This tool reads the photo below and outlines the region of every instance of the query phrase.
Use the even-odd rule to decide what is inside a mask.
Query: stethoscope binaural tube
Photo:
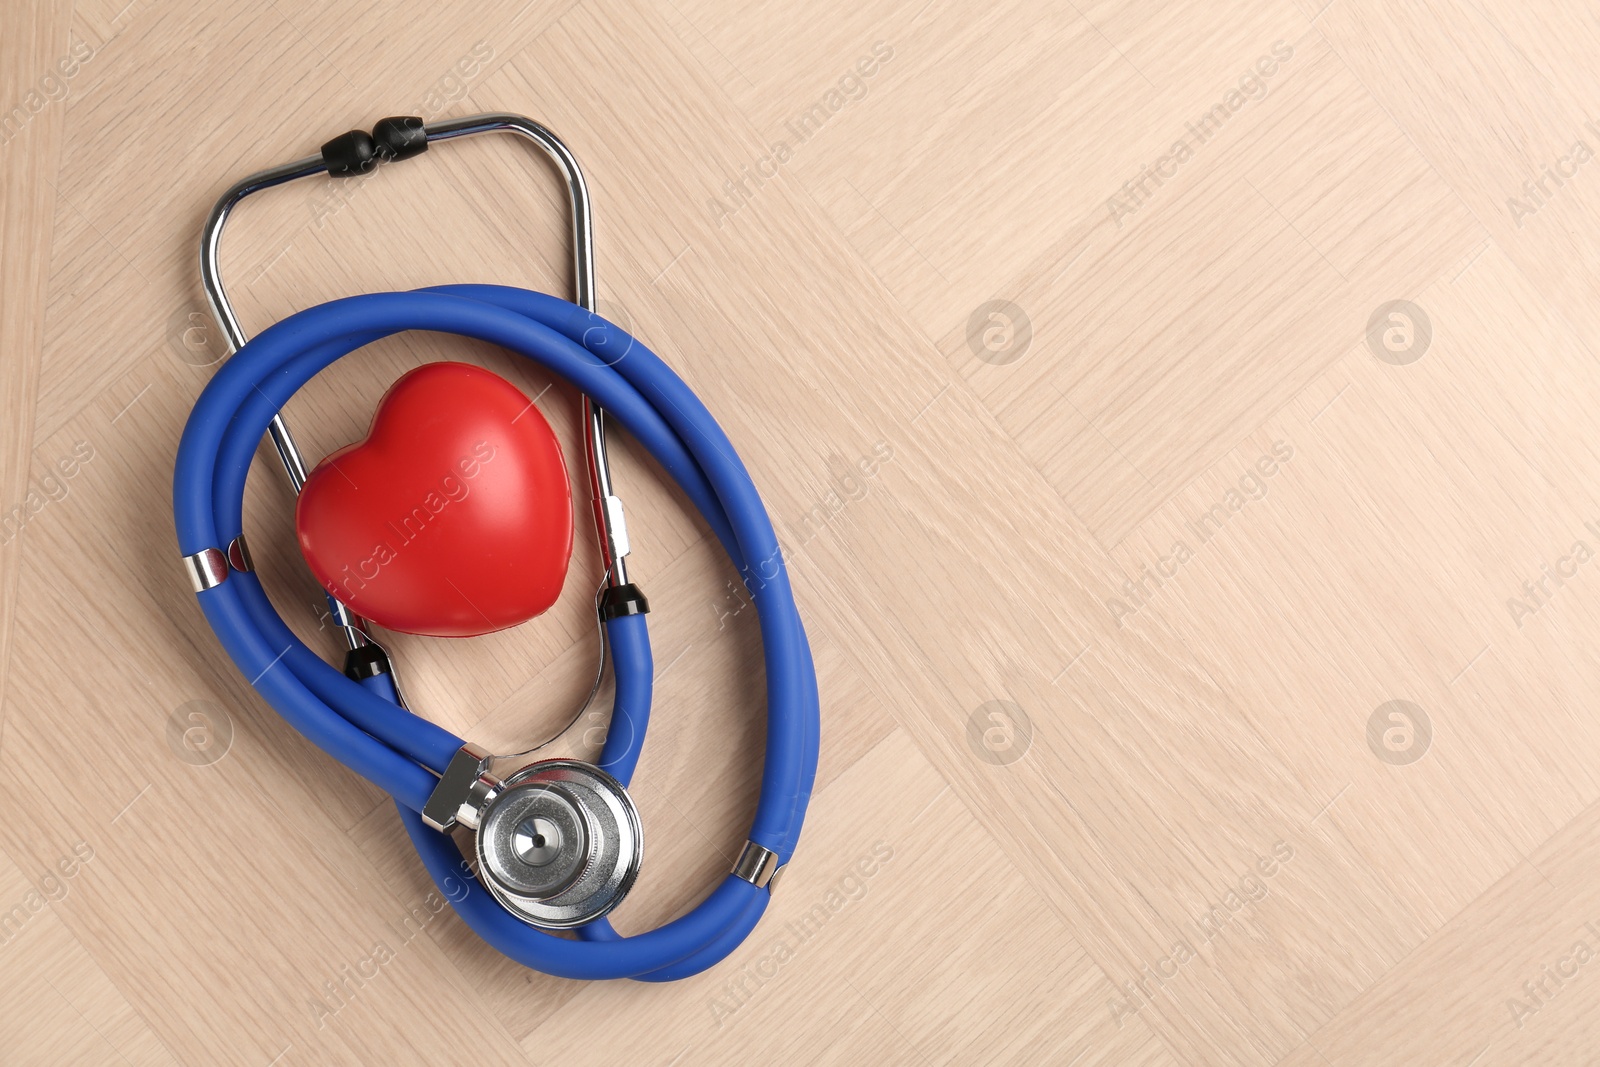
[[[761,790],[749,840],[787,863],[797,841],[816,770],[819,724],[815,670],[774,531],[752,481],[722,430],[690,389],[649,349],[596,314],[554,297],[506,286],[462,285],[344,298],[297,313],[262,332],[219,369],[196,403],[180,443],[174,481],[174,507],[181,552],[188,558],[233,542],[241,534],[244,483],[257,446],[277,412],[302,385],[334,360],[377,339],[409,329],[453,333],[494,343],[542,364],[602,407],[656,458],[700,511],[747,583],[758,618],[767,677],[768,726]],[[651,932],[623,938],[602,918],[579,928],[576,942],[528,925],[505,910],[465,867],[452,838],[427,826],[419,814],[462,740],[392,702],[392,689],[355,682],[309,650],[276,614],[253,571],[238,569],[196,595],[209,621],[241,672],[293,726],[331,755],[391,794],[431,877],[468,924],[496,949],[530,967],[568,978],[669,980],[699,972],[732,952],[759,920],[771,891],[733,873],[692,912]],[[617,699],[599,765],[624,785],[630,779],[645,737],[651,692],[648,637],[644,615],[624,615],[605,622],[617,679]]]

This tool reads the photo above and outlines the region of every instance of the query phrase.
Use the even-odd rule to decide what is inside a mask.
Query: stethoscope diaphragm
[[[502,904],[543,929],[567,929],[583,925],[608,913],[622,900],[637,876],[642,856],[643,837],[638,814],[631,797],[616,779],[588,762],[559,759],[538,762],[512,775],[486,805],[479,824],[475,846],[482,881]]]

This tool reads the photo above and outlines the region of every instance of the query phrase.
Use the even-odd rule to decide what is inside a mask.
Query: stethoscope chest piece
[[[593,765],[575,760],[559,759],[538,762],[510,776],[483,809],[476,837],[476,853],[483,882],[500,903],[532,925],[549,929],[571,929],[608,914],[624,897],[636,878],[642,857],[642,833],[638,813],[627,791],[611,776]]]

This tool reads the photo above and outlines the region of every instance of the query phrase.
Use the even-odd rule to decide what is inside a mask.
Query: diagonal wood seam
[[[901,675],[887,668],[896,658],[890,651],[887,642],[878,639],[876,653],[868,646],[874,642],[866,634],[853,634],[858,640],[840,642],[847,659],[891,711],[892,715],[933,766],[945,773],[953,764],[964,770],[959,760],[950,760],[951,752],[937,722],[921,709],[921,697],[904,684],[905,663],[900,661]],[[1026,835],[990,833],[1002,850],[1087,951],[1096,969],[1115,987],[1105,964],[1126,952],[1126,947],[1116,944],[1118,939],[1085,927],[1060,898],[1061,884],[1045,871],[1062,861],[1057,855],[1041,864],[1028,862],[1029,849],[1017,839],[1021,836],[1031,836],[1035,845],[1045,845],[1045,837],[1036,827],[1028,826]],[[831,229],[841,245],[854,247],[829,214],[816,200],[809,189],[802,185],[799,196],[812,207],[814,221]],[[1053,248],[1019,273],[1016,287],[1025,286],[1031,279],[1050,272],[1061,260],[1058,249]],[[985,805],[974,802],[973,790],[981,787],[969,774],[951,780],[964,807],[976,815],[985,812]],[[753,143],[758,140],[754,121],[723,88],[712,72],[706,71],[727,109],[742,115]],[[1168,1023],[1149,1026],[1164,1049],[1179,1062],[1186,1062]],[[925,337],[930,347],[942,353],[948,353],[960,330],[940,338],[929,336],[909,315],[904,319]],[[1459,267],[1461,257],[1451,257],[1437,275],[1417,282],[1416,291],[1421,292],[1450,277]],[[987,407],[968,382],[959,375],[953,374],[947,386],[966,394],[966,402],[987,411]],[[1257,426],[1268,424],[1299,397],[1298,391],[1295,396],[1262,415]],[[923,654],[915,650],[915,642],[902,634],[900,653],[920,658]],[[880,282],[879,287],[886,302],[898,306],[898,298]],[[815,574],[812,579],[823,589],[835,582]],[[1063,865],[1059,870],[1075,882],[1075,875]],[[1096,537],[1094,547],[1110,558]],[[1079,830],[1093,836],[1093,830],[1084,825]],[[1177,644],[1188,652],[1188,643],[1179,639]],[[892,624],[892,616],[884,615],[882,622]],[[1432,162],[1423,155],[1430,169],[1437,174]],[[833,598],[824,596],[817,599],[825,604]],[[689,49],[695,63],[704,65]],[[1366,988],[1371,988],[1381,981],[1381,976]],[[1348,346],[1333,346],[1343,353]],[[1455,193],[1454,185],[1443,183]],[[1351,342],[1359,344],[1359,338],[1350,338]],[[1310,381],[1321,380],[1319,374]],[[1370,92],[1363,81],[1362,89]]]

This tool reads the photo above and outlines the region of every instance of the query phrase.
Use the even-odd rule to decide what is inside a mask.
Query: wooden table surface
[[[1600,432],[1600,21],[1591,5],[1500,0],[1187,0],[756,2],[585,0],[216,5],[186,0],[3,0],[0,46],[0,1061],[6,1064],[848,1064],[1423,1065],[1588,1064],[1600,1055]],[[482,944],[435,894],[386,797],[290,730],[225,660],[181,574],[170,509],[173,450],[190,406],[224,353],[197,279],[198,236],[211,203],[233,181],[391,113],[445,118],[501,109],[536,117],[566,138],[586,170],[596,210],[601,310],[644,337],[697,390],[741,451],[772,513],[816,652],[823,703],[822,767],[801,847],[761,926],[724,964],[679,984],[573,983],[521,969]],[[763,744],[763,684],[753,612],[705,526],[636,445],[613,447],[655,644],[657,707],[634,789],[647,833],[645,872],[616,918],[631,933],[680,915],[721,879],[748,832]],[[223,268],[249,331],[336,295],[472,280],[568,293],[566,214],[554,172],[521,144],[491,137],[353,182],[311,181],[253,198],[229,229]],[[554,731],[584,695],[597,644],[587,612],[597,557],[584,530],[562,601],[528,626],[471,642],[393,638],[413,705],[452,730],[506,751]],[[482,362],[535,396],[576,458],[574,393],[480,343],[416,334],[376,344],[324,374],[285,411],[312,459],[360,436],[379,394],[404,369],[444,357]],[[247,530],[275,603],[311,645],[336,657],[340,644],[293,542],[290,490],[266,447],[248,488]],[[590,755],[606,718],[595,712],[562,751]]]

